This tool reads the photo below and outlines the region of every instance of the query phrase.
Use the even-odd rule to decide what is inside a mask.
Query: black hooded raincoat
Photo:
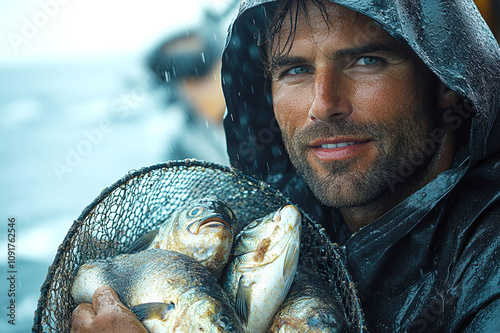
[[[368,16],[397,39],[406,43],[443,82],[474,106],[459,105],[449,120],[456,128],[466,126],[470,133],[463,146],[455,155],[453,166],[374,222],[351,235],[336,210],[321,205],[296,173],[285,151],[278,126],[273,114],[270,92],[266,88],[256,37],[272,1],[244,0],[236,20],[230,29],[223,60],[223,81],[228,113],[224,121],[227,139],[228,153],[233,166],[280,189],[326,228],[333,241],[342,245],[346,262],[358,289],[369,330],[376,332],[500,332],[500,124],[497,115],[500,105],[500,52],[498,44],[471,0],[332,0],[336,3]]]

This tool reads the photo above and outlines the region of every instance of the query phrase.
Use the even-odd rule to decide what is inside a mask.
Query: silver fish
[[[99,260],[93,260],[81,266],[78,271],[71,289],[71,293],[76,303],[91,302],[93,293],[100,287],[108,286],[115,290],[124,304],[134,312],[150,332],[192,332],[196,331],[213,332],[243,332],[240,321],[228,297],[212,274],[196,260],[186,255],[172,251],[153,249],[149,249],[135,254],[126,254],[111,258]]]
[[[246,332],[264,332],[268,325],[274,313],[282,302],[287,294],[296,272],[298,261],[301,224],[301,214],[294,206],[288,205],[260,219],[254,221],[248,225],[237,235],[230,260],[222,278],[222,285],[234,302],[237,313],[243,323]]]
[[[346,328],[345,317],[340,304],[340,300],[334,297],[329,286],[309,271],[301,267],[297,272],[289,293],[272,320],[272,323],[266,333],[337,333],[344,332]]]
[[[218,278],[228,260],[238,224],[235,214],[227,205],[220,201],[206,198],[207,199],[196,200],[169,216],[160,227],[142,236],[131,245],[127,252],[132,253],[151,248],[164,249],[183,253],[198,260]]]

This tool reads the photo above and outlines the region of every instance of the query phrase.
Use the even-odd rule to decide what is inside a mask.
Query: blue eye
[[[361,57],[357,62],[356,64],[359,65],[367,66],[371,66],[379,64],[380,61],[379,58],[373,57]]]
[[[309,73],[309,70],[307,68],[303,67],[295,67],[287,71],[287,74],[297,75],[307,73]]]
[[[189,216],[194,217],[200,215],[203,211],[204,209],[201,207],[195,207],[197,208],[193,208],[188,214]]]

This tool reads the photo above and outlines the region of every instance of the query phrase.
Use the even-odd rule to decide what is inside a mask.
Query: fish
[[[298,264],[302,217],[296,206],[288,205],[250,223],[237,235],[230,259],[222,276],[221,284],[233,302],[237,313],[246,332],[264,332],[268,325],[273,315],[285,298],[293,280]]]
[[[208,198],[204,198],[191,202],[171,215],[157,228],[139,238],[129,246],[126,253],[133,253],[150,248],[169,250],[185,254],[198,260],[218,278],[228,261],[238,225],[238,221],[235,214],[226,204],[219,200]]]
[[[91,260],[82,265],[78,270],[71,288],[71,294],[76,303],[91,302],[93,294],[99,287],[108,286],[115,290],[123,303],[134,313],[150,332],[192,332],[196,331],[237,333],[244,332],[240,321],[228,296],[208,269],[195,259],[184,254],[173,251],[158,249],[149,249],[133,254],[124,254],[109,258]]]
[[[345,317],[341,304],[340,297],[336,297],[332,294],[331,289],[325,282],[312,273],[312,270],[300,266],[297,272],[289,292],[284,301],[272,319],[271,324],[266,333],[339,333],[347,331]]]

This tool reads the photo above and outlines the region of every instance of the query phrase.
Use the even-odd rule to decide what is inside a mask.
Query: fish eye
[[[203,212],[204,208],[202,207],[196,207],[192,209],[188,212],[188,216],[190,217],[194,217],[198,216]]]

